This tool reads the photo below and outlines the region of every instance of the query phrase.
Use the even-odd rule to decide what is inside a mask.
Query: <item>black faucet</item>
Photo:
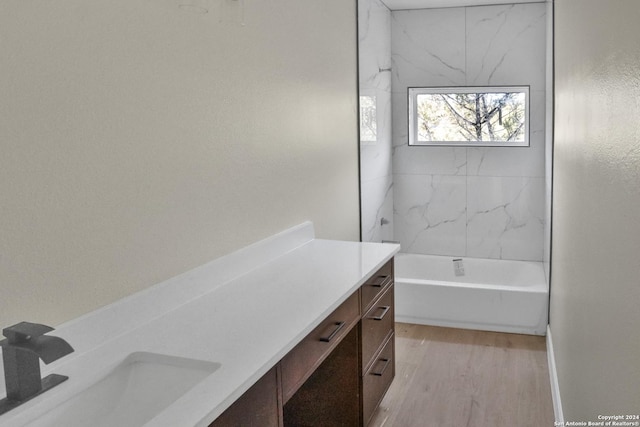
[[[5,381],[7,398],[0,400],[0,415],[12,409],[68,379],[67,376],[53,374],[41,379],[39,359],[48,364],[74,351],[72,347],[62,338],[43,335],[53,330],[50,326],[26,322],[21,322],[12,326],[3,329],[3,335],[7,338],[0,341],[2,349]]]

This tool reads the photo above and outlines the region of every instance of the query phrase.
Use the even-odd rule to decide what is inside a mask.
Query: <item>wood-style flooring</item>
[[[371,427],[543,427],[554,426],[554,418],[547,362],[545,337],[457,329],[396,323],[396,376],[371,423]]]

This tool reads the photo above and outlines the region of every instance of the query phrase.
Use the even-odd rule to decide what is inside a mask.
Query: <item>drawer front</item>
[[[393,281],[393,259],[392,259],[382,267],[368,280],[361,286],[361,308],[362,314],[366,312],[374,301],[380,294],[385,287]]]
[[[352,328],[357,324],[359,317],[359,296],[357,290],[301,342],[281,360],[283,403],[286,403],[289,399]]]
[[[395,336],[393,333],[385,344],[381,352],[378,354],[370,368],[365,374],[362,379],[363,389],[363,406],[362,404],[364,426],[367,426],[390,385],[395,375]]]
[[[363,372],[366,372],[373,361],[372,358],[379,350],[388,336],[394,329],[394,287],[392,284],[385,292],[380,299],[376,301],[366,314],[362,316],[361,324],[362,338],[362,362]]]

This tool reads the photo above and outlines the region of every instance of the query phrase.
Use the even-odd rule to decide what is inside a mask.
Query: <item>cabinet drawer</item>
[[[362,410],[364,426],[367,426],[390,385],[395,375],[395,336],[393,333],[386,342],[380,353],[378,354],[370,368],[362,378],[363,390]]]
[[[393,259],[392,259],[382,267],[368,280],[361,286],[361,308],[362,314],[366,312],[385,287],[393,281]]]
[[[362,315],[361,325],[362,337],[361,335],[362,349],[362,364],[363,372],[366,372],[371,364],[373,356],[379,351],[387,338],[394,331],[394,287],[392,284],[385,292],[373,305],[366,314]]]
[[[283,403],[286,403],[289,399],[352,328],[359,321],[359,296],[357,290],[301,342],[281,360]]]

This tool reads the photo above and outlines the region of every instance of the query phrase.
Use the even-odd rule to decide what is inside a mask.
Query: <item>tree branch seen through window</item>
[[[415,145],[528,145],[528,87],[518,87],[514,88],[409,88],[410,144]]]

